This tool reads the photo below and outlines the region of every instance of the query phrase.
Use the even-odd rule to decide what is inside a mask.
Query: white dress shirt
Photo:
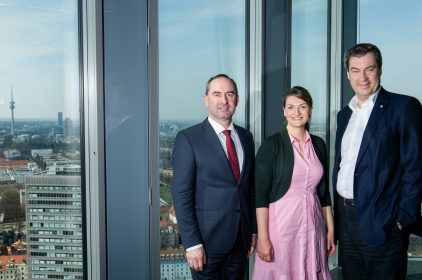
[[[368,98],[360,107],[357,104],[357,99],[356,94],[351,100],[348,105],[353,112],[351,116],[343,136],[340,151],[341,149],[341,154],[340,169],[338,173],[337,185],[336,188],[338,193],[343,197],[349,199],[353,199],[353,193],[354,177],[356,162],[360,148],[363,135],[379,91],[379,88],[375,93]]]

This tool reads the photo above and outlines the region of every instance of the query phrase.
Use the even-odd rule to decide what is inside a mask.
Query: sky
[[[0,0],[0,119],[10,118],[9,104],[12,87],[15,104],[15,118],[57,119],[57,112],[63,112],[64,117],[76,118],[78,114],[79,85],[77,0]],[[199,0],[159,0],[159,42],[160,119],[170,119],[181,118],[202,120],[208,113],[203,101],[204,89],[207,78],[218,73],[226,73],[236,80],[239,88],[240,102],[235,117],[244,120],[245,112],[245,81],[246,73],[245,0],[215,0],[211,1]],[[422,61],[422,14],[422,2],[418,0],[359,0],[359,27],[358,42],[373,42],[380,47],[384,59],[382,83],[388,90],[418,96],[421,100],[422,94],[418,89],[418,83]],[[324,1],[301,0],[305,5],[297,5],[309,15],[321,8],[314,3],[323,3]],[[319,21],[306,34],[313,34],[314,29],[321,26]],[[319,56],[306,54],[306,58]],[[325,90],[317,87],[320,92]]]
[[[382,53],[383,61],[381,83],[387,90],[404,94],[415,96],[422,102],[422,93],[420,89],[420,81],[422,74],[421,66],[422,62],[422,1],[416,0],[405,0],[401,1],[391,0],[362,0],[358,14],[360,24],[359,27],[358,42],[369,42],[378,46]]]
[[[232,77],[237,83],[240,99],[234,119],[236,123],[242,124],[245,119],[245,59],[246,55],[245,44],[245,14],[246,8],[243,0],[216,0],[210,1],[186,0],[182,1],[166,0],[159,0],[159,62],[160,112],[160,119],[164,120],[175,119],[185,119],[201,121],[209,114],[204,104],[203,97],[205,93],[205,84],[210,77],[220,73],[225,73]]]
[[[292,10],[291,69],[291,86],[299,85],[305,87],[310,93],[313,99],[312,124],[319,123],[326,123],[328,98],[327,71],[329,63],[327,46],[329,45],[328,39],[327,20],[328,9],[326,0],[303,0],[301,1],[292,1]]]
[[[77,1],[61,0],[0,0],[0,119],[10,118],[9,104],[13,87],[13,98],[15,102],[14,119],[57,119],[57,112],[63,112],[63,117],[76,118],[78,110],[79,86],[78,51]]]
[[[207,114],[202,100],[204,83],[213,72],[227,72],[230,76],[233,72],[239,85],[243,87],[245,73],[243,69],[245,62],[241,59],[245,55],[243,31],[244,8],[241,1],[208,1],[186,0],[182,2],[171,0],[159,0],[160,78],[160,119],[189,118],[198,120]],[[358,42],[372,42],[380,47],[384,60],[382,80],[382,85],[388,90],[416,96],[422,101],[422,93],[419,89],[419,81],[421,73],[418,66],[422,64],[422,47],[422,0],[359,0]],[[292,73],[292,85],[297,83],[307,86],[315,97],[313,121],[326,120],[327,98],[317,98],[325,95],[328,90],[326,82],[328,79],[326,69],[329,57],[325,46],[329,45],[327,29],[327,0],[299,0],[293,2],[293,42]],[[244,111],[238,111],[245,104],[239,104],[236,115],[244,117]],[[296,27],[300,34],[295,33]],[[245,92],[242,87],[240,93]]]

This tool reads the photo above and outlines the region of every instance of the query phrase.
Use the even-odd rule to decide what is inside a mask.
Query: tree
[[[0,187],[0,213],[4,213],[4,217],[5,221],[14,221],[19,219],[17,218],[21,218],[23,214],[21,210],[20,199],[19,191],[12,185],[5,185],[7,186]]]

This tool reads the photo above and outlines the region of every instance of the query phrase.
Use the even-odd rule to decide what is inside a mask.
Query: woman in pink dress
[[[256,192],[256,209],[258,229],[258,240],[254,266],[253,279],[260,280],[282,280],[331,279],[327,259],[335,252],[334,235],[334,228],[330,196],[327,175],[327,148],[322,138],[308,133],[309,123],[312,111],[312,99],[309,93],[305,88],[296,86],[285,93],[283,107],[285,119],[287,123],[280,133],[275,134],[265,139],[258,151],[256,158],[255,182]]]

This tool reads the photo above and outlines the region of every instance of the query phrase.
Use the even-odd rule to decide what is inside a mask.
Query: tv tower
[[[14,117],[15,101],[13,99],[13,88],[11,85],[11,98],[10,102],[11,118],[11,135],[14,135],[15,134]]]

